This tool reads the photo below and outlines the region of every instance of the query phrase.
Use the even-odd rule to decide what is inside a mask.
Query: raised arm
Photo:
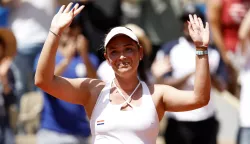
[[[248,38],[250,34],[250,11],[249,9],[245,16],[240,26],[238,34],[240,40],[244,40]]]
[[[156,88],[163,93],[163,98],[162,98],[164,106],[165,106],[165,111],[184,111],[196,109],[204,106],[207,105],[210,99],[210,75],[208,59],[208,55],[205,54],[200,56],[196,55],[196,64],[195,79],[194,90],[192,91],[184,91],[176,89],[170,86],[164,85],[158,85]],[[193,16],[190,15],[189,29],[189,33],[194,42],[195,46],[196,46],[196,50],[200,50],[204,51],[208,49],[207,48],[209,41],[209,27],[208,23],[206,23],[206,27],[204,28],[202,20],[195,15]]]
[[[35,75],[35,84],[40,88],[53,96],[63,100],[71,103],[85,105],[88,103],[90,96],[90,92],[89,90],[91,86],[89,83],[91,82],[91,79],[70,79],[54,75],[55,65],[55,57],[59,42],[60,36],[64,29],[70,25],[72,20],[76,15],[80,13],[84,6],[79,7],[77,3],[72,10],[70,10],[73,4],[71,2],[67,7],[63,6],[60,9],[53,19],[51,25],[50,31],[46,40],[39,59],[38,62],[37,69]]]

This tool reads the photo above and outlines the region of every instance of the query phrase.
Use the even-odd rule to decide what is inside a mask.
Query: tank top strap
[[[155,106],[153,102],[152,96],[148,87],[146,83],[142,81],[141,82],[143,91],[143,95],[142,93],[143,97],[144,101],[143,99],[143,105],[147,105],[145,106],[148,107],[150,106],[151,108],[155,108]]]

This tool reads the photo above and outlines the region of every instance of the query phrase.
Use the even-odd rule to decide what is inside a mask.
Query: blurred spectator
[[[206,3],[204,2],[207,0],[170,0],[173,6],[175,12],[177,16],[180,16],[182,12],[184,7],[191,4],[196,6],[204,15],[205,11],[206,4],[205,6]]]
[[[247,51],[249,44],[248,46],[248,42],[250,38],[250,10],[248,10],[247,15],[246,13],[245,17],[242,22],[240,26],[238,34],[240,42],[239,43],[239,47],[240,45],[239,50],[243,53],[241,53],[242,55],[246,54],[245,51]]]
[[[211,28],[213,36],[213,39],[216,46],[219,50],[223,60],[225,63],[227,67],[228,77],[228,90],[234,95],[236,95],[237,89],[237,71],[236,71],[238,66],[234,65],[234,61],[238,61],[236,60],[234,55],[236,51],[236,47],[238,40],[238,30],[242,20],[243,19],[246,12],[249,8],[250,2],[250,0],[210,0],[208,1],[207,2],[207,16],[210,23]]]
[[[40,144],[50,143],[57,144],[87,144],[90,133],[90,129],[88,120],[87,115],[85,111],[83,106],[79,105],[71,104],[61,100],[55,98],[47,93],[43,92],[44,103],[43,108],[41,115],[41,123],[40,129],[37,135],[37,143]],[[63,76],[69,78],[81,78],[85,77],[96,78],[96,69],[98,64],[98,60],[96,56],[88,53],[88,42],[85,37],[81,33],[81,28],[79,22],[76,20],[74,20],[69,28],[65,31],[61,37],[59,48],[56,56],[55,63],[56,61],[55,75]],[[38,55],[36,61],[39,57]]]
[[[8,24],[9,12],[9,10],[6,6],[5,8],[5,3],[1,0],[0,1],[0,27],[6,27]]]
[[[145,31],[149,38],[152,43],[152,54],[150,58],[150,60],[151,64],[155,57],[156,53],[164,42],[176,39],[181,35],[181,31],[179,30],[180,24],[173,10],[170,0],[142,0],[141,3],[142,8],[143,8],[141,13],[142,13],[140,22],[139,26],[141,26]]]
[[[89,51],[96,54],[99,58],[100,60],[104,60],[103,53],[102,51],[99,51],[104,39],[105,35],[109,29],[113,28],[113,27],[121,25],[121,15],[122,17],[121,9],[120,4],[121,6],[121,0],[79,0],[79,1],[81,5],[85,5],[85,7],[78,16],[80,20],[83,34],[89,41]]]
[[[33,80],[34,75],[33,70],[34,61],[36,56],[41,50],[44,42],[47,36],[48,31],[50,27],[50,23],[52,18],[55,13],[57,4],[57,0],[39,0],[41,1],[33,0],[9,0],[9,4],[7,5],[10,11],[9,23],[10,27],[14,33],[17,41],[17,55],[14,60],[14,62],[18,69],[19,70],[18,75],[15,75],[17,79],[17,84],[18,82],[17,88],[18,102],[20,99],[21,95],[26,92],[34,90],[35,86]]]
[[[150,66],[155,56],[157,51],[164,42],[172,40],[180,36],[182,34],[181,33],[178,28],[179,28],[180,24],[178,20],[177,19],[172,7],[170,0],[120,0],[122,1],[121,5],[121,9],[123,14],[122,19],[122,24],[133,23],[139,26],[144,29],[144,30],[152,44],[152,52],[149,58]]]
[[[149,69],[150,66],[148,57],[150,56],[152,49],[151,43],[144,31],[143,29],[138,26],[134,24],[128,24],[124,26],[126,27],[134,32],[138,38],[141,45],[144,49],[144,57],[141,61],[139,65],[138,75],[141,80],[147,82],[145,83],[150,83],[150,77],[151,77]],[[106,81],[107,81],[114,78],[114,72],[110,65],[106,62],[108,61],[103,61],[105,62],[102,62],[97,71],[98,77],[103,80]]]
[[[240,27],[239,32],[239,37],[240,41],[239,46],[240,53],[238,53],[238,57],[236,58],[239,58],[241,63],[237,63],[239,64],[241,69],[240,74],[241,89],[240,98],[240,126],[238,134],[238,139],[237,144],[246,144],[250,143],[250,117],[249,113],[250,105],[249,103],[250,99],[250,88],[249,90],[250,82],[250,10],[248,10],[248,12],[245,17]]]
[[[187,5],[184,10],[180,18],[183,25],[182,28],[184,35],[177,40],[168,43],[163,46],[162,51],[158,53],[155,61],[152,66],[152,72],[156,78],[156,83],[162,83],[170,85],[182,90],[192,90],[194,86],[195,58],[196,50],[195,46],[189,34],[188,27],[189,14],[195,14],[202,19],[204,23],[204,17],[200,11],[191,5]],[[216,114],[213,97],[211,97],[210,101],[207,106],[194,110],[186,112],[167,112],[168,120],[168,125],[166,129],[165,136],[165,142],[168,144],[216,144],[219,124],[215,115]],[[218,52],[212,48],[208,48],[209,61],[212,83],[213,86],[215,86],[220,90],[224,89],[220,87],[223,81],[218,80],[216,74],[219,64],[220,57]],[[213,92],[210,93],[213,95]],[[161,54],[163,51],[163,55]]]
[[[15,46],[16,41],[14,36],[12,32],[8,29],[0,28],[0,144],[14,144],[14,137],[11,129],[10,120],[10,115],[9,110],[11,105],[15,104],[15,81],[13,73],[11,67],[13,57],[16,53],[16,44]]]

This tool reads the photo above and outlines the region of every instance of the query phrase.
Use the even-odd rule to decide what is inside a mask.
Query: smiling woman
[[[117,27],[112,29],[106,37],[104,43],[105,51],[104,55],[108,63],[110,64],[117,75],[118,77],[121,73],[122,77],[124,77],[125,71],[131,71],[129,70],[137,71],[137,70],[139,63],[143,56],[143,50],[139,43],[139,41],[136,36],[132,31],[125,27]],[[136,73],[131,73],[136,75],[138,74]],[[130,75],[127,76],[130,77]]]
[[[107,61],[111,66],[115,73],[115,78],[107,82],[91,78],[71,79],[54,75],[55,61],[55,57],[61,33],[68,27],[73,19],[83,8],[77,5],[71,10],[72,2],[67,7],[63,6],[55,16],[52,21],[50,31],[39,59],[35,79],[35,84],[46,92],[55,97],[71,103],[83,105],[90,119],[90,123],[92,135],[92,144],[109,143],[114,143],[118,144],[125,143],[132,143],[155,144],[159,129],[159,122],[166,111],[186,111],[196,109],[207,105],[210,99],[210,77],[207,50],[207,46],[209,41],[209,31],[208,22],[204,28],[202,20],[195,15],[188,16],[190,20],[188,26],[190,35],[196,46],[197,53],[196,58],[196,62],[195,83],[193,91],[182,91],[166,85],[147,85],[145,82],[138,79],[138,66],[140,61],[143,57],[143,48],[140,44],[137,37],[130,29],[123,27],[114,27],[107,35],[104,44],[105,52],[104,54]]]

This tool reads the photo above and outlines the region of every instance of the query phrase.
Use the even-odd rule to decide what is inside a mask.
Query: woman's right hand
[[[79,14],[84,7],[85,6],[80,6],[79,8],[79,3],[75,4],[74,8],[71,9],[71,8],[73,4],[72,2],[68,4],[67,7],[65,5],[61,6],[60,10],[58,12],[54,17],[51,24],[51,30],[58,35],[60,35],[64,29],[70,25],[74,17]]]

